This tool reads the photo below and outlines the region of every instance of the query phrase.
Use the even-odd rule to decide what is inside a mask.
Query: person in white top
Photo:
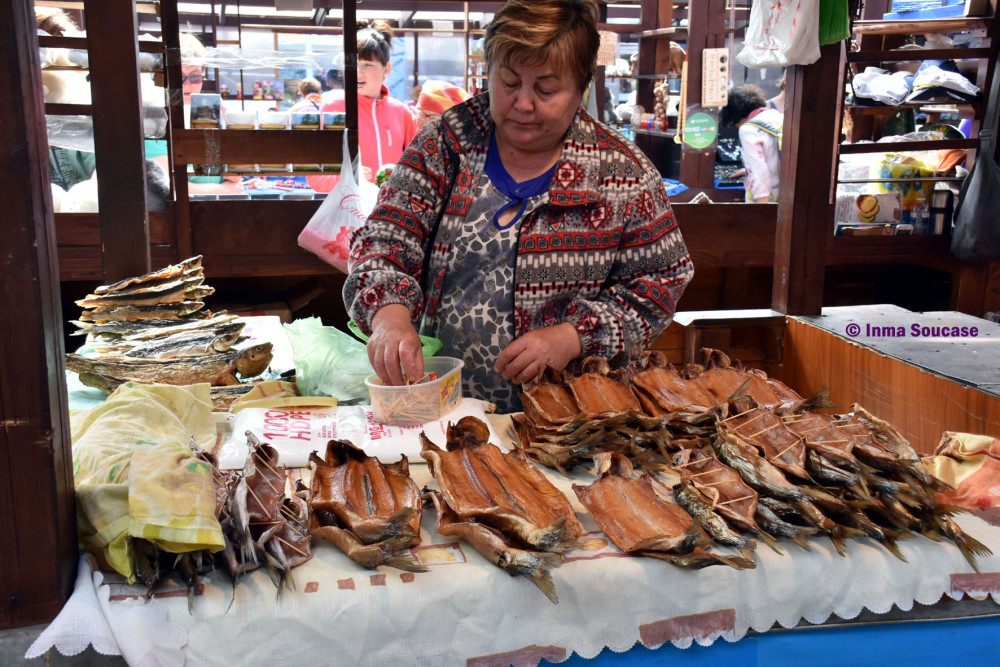
[[[784,118],[782,112],[767,107],[767,101],[762,90],[754,84],[734,87],[729,93],[729,99],[721,114],[721,125],[726,126],[738,125],[742,157],[746,173],[744,184],[746,191],[745,201],[750,202],[777,202],[779,190],[781,141]]]

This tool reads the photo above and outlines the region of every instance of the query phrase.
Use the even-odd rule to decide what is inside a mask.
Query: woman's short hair
[[[767,106],[765,92],[759,87],[752,83],[732,88],[728,94],[728,101],[721,113],[721,126],[731,126],[750,115],[756,109]]]
[[[50,35],[57,36],[62,36],[67,32],[76,32],[80,30],[75,22],[63,9],[52,7],[35,7],[36,27]]]
[[[581,91],[586,90],[595,71],[600,38],[597,30],[598,10],[593,0],[509,0],[496,14],[486,29],[484,40],[484,60],[489,68],[510,63],[525,63],[530,65],[549,64],[555,71],[569,71],[575,78]]]
[[[202,65],[201,59],[205,56],[207,52],[205,47],[199,39],[194,34],[181,32],[179,36],[179,42],[182,64]]]
[[[359,23],[357,31],[357,47],[359,60],[379,61],[383,66],[389,64],[393,32],[388,22],[377,20],[370,23]]]
[[[314,78],[307,77],[300,80],[298,86],[299,92],[304,96],[314,93],[322,93],[322,87],[319,81]]]

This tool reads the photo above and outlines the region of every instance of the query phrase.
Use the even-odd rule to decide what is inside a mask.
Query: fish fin
[[[941,504],[937,504],[934,510],[934,515],[939,516],[950,516],[956,514],[961,514],[968,513],[972,510],[962,507],[953,505]]]
[[[407,572],[427,572],[428,568],[423,564],[411,553],[402,553],[391,556],[384,564]]]
[[[806,535],[800,534],[789,537],[791,541],[801,548],[807,551],[811,551],[808,540]]]
[[[712,551],[704,551],[705,554],[719,563],[723,564],[738,570],[747,569],[756,569],[756,562],[752,551],[746,553],[741,549],[739,555],[733,555],[723,554]]]
[[[829,536],[839,554],[846,557],[845,543],[849,539],[865,536],[867,534],[862,530],[835,524],[829,531]]]
[[[533,583],[555,604],[559,602],[551,572],[551,570],[561,565],[563,559],[560,554],[535,552],[533,555],[537,558],[537,566],[528,570],[516,573],[521,574],[527,578]],[[516,574],[511,572],[512,576]]]
[[[887,534],[884,539],[880,541],[886,549],[896,557],[903,562],[908,562],[907,558],[902,553],[895,539],[894,539]]]
[[[780,555],[784,555],[784,551],[780,547],[778,541],[771,535],[761,529],[753,534],[776,553]]]

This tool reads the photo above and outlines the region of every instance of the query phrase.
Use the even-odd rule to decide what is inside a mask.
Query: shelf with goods
[[[837,165],[842,164],[841,156],[884,153],[914,153],[920,151],[967,151],[966,166],[971,166],[972,155],[980,147],[979,132],[996,124],[996,119],[985,118],[986,110],[985,100],[996,83],[994,70],[998,47],[993,44],[997,18],[992,16],[906,21],[888,21],[879,19],[889,9],[887,0],[869,0],[862,10],[862,19],[854,22],[852,32],[856,38],[857,50],[845,53],[842,58],[844,82],[848,82],[866,66],[875,66],[890,70],[915,72],[920,64],[932,60],[954,60],[959,72],[980,89],[979,98],[972,100],[923,100],[891,106],[870,106],[843,103],[844,141],[837,143]],[[945,111],[961,119],[968,119],[968,137],[906,142],[870,143],[881,138],[885,127],[900,112],[907,114],[927,114],[927,124],[934,124]],[[834,190],[844,192],[839,186],[856,186],[866,183],[886,183],[881,190],[898,191],[909,183],[934,182],[933,189],[947,183],[954,192],[962,179],[949,173],[935,172],[933,176],[924,177],[877,179],[841,178],[834,173]],[[922,228],[924,206],[904,201],[902,222],[907,224],[914,215],[919,232],[936,231]],[[957,43],[970,45],[953,48],[941,48],[956,32],[963,35]],[[928,48],[919,48],[913,43],[918,36],[924,36]],[[941,35],[940,41],[933,41],[933,35]],[[948,235],[948,227],[943,225],[943,234]]]

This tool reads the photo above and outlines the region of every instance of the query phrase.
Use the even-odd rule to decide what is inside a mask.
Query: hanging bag
[[[1000,169],[994,159],[994,139],[992,129],[981,129],[978,137],[980,143],[972,169],[961,185],[952,234],[951,250],[956,257],[965,262],[977,262],[1000,260],[1000,219],[997,214],[1000,209]],[[984,118],[995,118],[1000,100],[1000,88],[993,86],[988,98]]]
[[[338,182],[309,221],[298,237],[298,244],[342,272],[347,273],[351,234],[363,225],[374,206],[378,195],[378,187],[362,178],[359,185],[357,175],[359,169],[360,155],[351,160],[346,130],[343,139],[342,166]]]
[[[1000,260],[1000,185],[1000,167],[992,158],[992,151],[980,149],[971,171],[965,179],[960,189],[959,204],[956,210],[951,246],[952,253],[959,259],[969,262]]]
[[[746,67],[755,68],[778,67],[792,65],[809,65],[820,58],[819,28],[820,0],[772,0],[768,2],[756,2],[752,4],[743,48],[736,59]]]

